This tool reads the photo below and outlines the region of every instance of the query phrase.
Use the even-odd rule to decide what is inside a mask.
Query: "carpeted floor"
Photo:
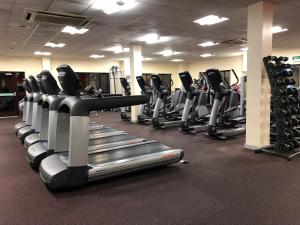
[[[266,155],[256,155],[252,152],[243,150],[243,138],[225,142],[221,142],[205,139],[202,135],[190,136],[179,133],[176,129],[168,130],[154,130],[149,126],[135,125],[120,121],[119,114],[115,113],[106,113],[98,118],[102,123],[138,136],[157,140],[172,147],[185,149],[185,159],[190,163],[179,167],[155,169],[88,185],[83,188],[72,192],[50,193],[41,181],[38,173],[32,171],[25,161],[24,149],[12,131],[17,119],[0,119],[0,225],[75,225],[79,224],[88,225],[194,225],[202,224],[209,225],[266,225],[270,224],[279,225],[293,225],[300,224],[300,159],[289,162],[283,159]]]

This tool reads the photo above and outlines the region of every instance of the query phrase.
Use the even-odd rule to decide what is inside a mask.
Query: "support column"
[[[130,72],[131,88],[131,95],[140,95],[141,93],[141,91],[138,85],[136,78],[136,76],[138,76],[142,75],[142,61],[141,46],[139,45],[132,45],[130,49]],[[137,123],[137,118],[139,111],[140,106],[132,106],[131,109],[131,122]]]
[[[246,114],[247,118],[246,127],[246,139],[245,148],[252,149],[256,149],[269,144],[270,124],[270,87],[263,63],[262,58],[272,53],[272,38],[273,10],[273,6],[270,2],[262,1],[248,7],[248,37],[247,82],[247,103]]]
[[[51,71],[51,63],[50,58],[44,57],[42,57],[42,69],[45,70]]]

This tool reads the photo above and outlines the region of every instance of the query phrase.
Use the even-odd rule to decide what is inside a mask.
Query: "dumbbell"
[[[296,83],[297,82],[293,79],[290,79],[286,78],[283,83],[285,83],[283,84],[288,86],[289,85],[295,85]]]
[[[293,71],[290,69],[283,69],[281,72],[281,76],[288,77],[289,77],[293,76]]]
[[[290,130],[286,130],[286,131],[278,133],[278,137],[281,139],[290,139],[294,137],[294,135]]]
[[[283,61],[283,56],[279,56],[277,59],[277,61]]]
[[[291,111],[288,109],[278,109],[277,112],[280,116],[281,115],[286,116],[291,114]]]
[[[298,148],[299,146],[299,144],[297,140],[292,140],[291,143],[293,143],[294,147],[294,148]]]
[[[275,67],[274,63],[269,63],[268,66],[270,69],[274,68]]]
[[[278,150],[281,151],[285,152],[292,151],[295,149],[294,144],[291,142],[284,144],[283,143],[278,145]]]
[[[278,122],[278,127],[279,129],[283,129],[287,128],[292,124],[288,121],[284,120],[280,122]]]
[[[292,95],[298,95],[298,90],[295,88],[288,88],[287,90],[287,94]]]
[[[298,99],[297,99],[294,97],[288,97],[288,103],[291,104],[297,104],[298,103]]]
[[[276,79],[275,82],[276,85],[280,86],[285,85],[285,81],[280,79]]]
[[[277,88],[279,89],[275,89],[276,94],[282,96],[287,94],[287,90],[284,88]]]
[[[288,69],[292,68],[291,67],[291,64],[284,64],[285,66],[284,67]]]
[[[298,130],[297,129],[293,129],[291,130],[292,132],[294,137],[299,137],[300,134]]]
[[[299,125],[300,121],[295,117],[294,117],[292,118],[291,119],[292,125],[295,126]]]
[[[283,60],[282,61],[286,62],[290,59],[287,57],[283,57]]]
[[[299,110],[297,109],[299,108],[294,107],[290,107],[291,114],[293,115],[297,114]]]
[[[288,104],[288,102],[286,98],[282,97],[277,97],[276,99],[276,103],[281,106],[284,106]]]

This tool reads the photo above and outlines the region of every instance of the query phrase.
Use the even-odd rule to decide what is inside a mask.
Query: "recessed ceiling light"
[[[215,55],[208,53],[204,53],[206,54],[201,54],[200,56],[205,58],[214,56]]]
[[[273,34],[287,31],[288,29],[287,28],[283,28],[280,26],[273,26],[272,28],[272,32]]]
[[[248,47],[244,47],[244,48],[239,49],[244,52],[247,52],[248,51]]]
[[[73,34],[71,35],[78,34],[82,34],[86,33],[89,29],[85,28],[78,29],[75,27],[71,26],[67,26],[60,32],[66,33]]]
[[[168,57],[169,56],[181,54],[181,52],[175,52],[169,49],[168,50],[164,50],[160,52],[156,53],[159,54],[160,54],[164,56],[164,57]]]
[[[148,44],[154,44],[167,41],[169,40],[169,38],[165,36],[159,36],[159,35],[155,33],[151,33],[146,35],[145,35],[139,38],[140,41],[143,41],[147,43]]]
[[[104,58],[106,56],[102,55],[93,54],[88,57],[95,58],[95,59],[98,58]]]
[[[108,14],[112,14],[121,11],[125,10],[129,10],[135,7],[137,3],[136,0],[97,0],[92,4],[92,8],[101,10],[105,13]]]
[[[202,26],[207,25],[211,25],[219,23],[225,21],[229,20],[229,18],[223,17],[219,17],[214,15],[210,15],[196,20],[194,21],[193,22],[200,24]]]
[[[107,51],[111,51],[117,54],[127,52],[131,51],[130,50],[129,48],[124,48],[121,46],[115,46],[105,49]]]
[[[185,60],[182,59],[173,59],[169,61],[176,62],[181,62]]]
[[[154,58],[150,58],[144,57],[142,55],[142,60],[145,61],[149,61],[153,59]]]
[[[55,48],[61,48],[65,46],[67,44],[61,43],[56,44],[51,42],[47,42],[45,45],[45,46]]]
[[[202,47],[208,47],[212,46],[219,45],[219,43],[215,43],[211,41],[207,41],[209,42],[205,42],[200,44],[197,44]]]
[[[40,55],[47,56],[51,55],[51,52],[46,52],[36,51],[35,50],[34,55]]]

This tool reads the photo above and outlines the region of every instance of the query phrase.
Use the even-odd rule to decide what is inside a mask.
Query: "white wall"
[[[42,70],[42,63],[41,58],[31,57],[16,57],[0,56],[0,71],[14,71],[25,72],[25,76],[34,75],[36,75],[38,73]]]

